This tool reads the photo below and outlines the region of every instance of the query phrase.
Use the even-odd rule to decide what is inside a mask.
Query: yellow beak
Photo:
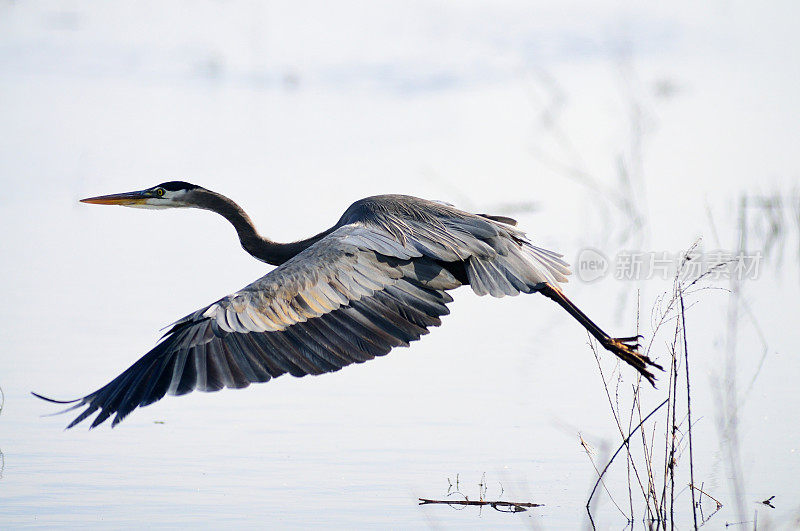
[[[79,200],[83,203],[107,205],[127,205],[144,204],[150,196],[146,191],[134,191],[136,192],[131,192],[107,195],[88,198]]]

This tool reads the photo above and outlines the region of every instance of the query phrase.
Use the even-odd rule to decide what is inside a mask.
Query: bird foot
[[[633,367],[652,384],[651,385],[655,386],[655,377],[648,367],[653,367],[663,371],[662,367],[654,362],[647,356],[639,351],[640,347],[639,340],[644,338],[638,334],[637,336],[614,338],[608,338],[600,342],[605,349],[613,353],[621,359]]]

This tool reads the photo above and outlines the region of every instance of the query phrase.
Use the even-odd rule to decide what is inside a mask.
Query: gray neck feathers
[[[218,213],[226,219],[234,226],[242,246],[248,253],[260,260],[273,265],[280,265],[334,230],[335,227],[308,239],[286,244],[275,242],[260,235],[249,217],[242,208],[229,198],[207,190],[197,190],[193,195],[199,196],[195,202],[197,207]]]

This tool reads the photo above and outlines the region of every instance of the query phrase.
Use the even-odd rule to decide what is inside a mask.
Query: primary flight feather
[[[448,313],[449,290],[468,284],[476,294],[498,297],[537,292],[551,298],[578,320],[600,343],[654,384],[654,376],[647,367],[662,368],[638,351],[637,337],[611,338],[575,306],[558,287],[571,272],[562,255],[533,245],[510,218],[465,212],[446,204],[398,194],[367,197],[352,204],[333,227],[308,239],[283,245],[259,235],[246,213],[229,198],[191,183],[173,181],[140,191],[83,199],[84,203],[121,205],[142,208],[192,207],[215,211],[232,223],[245,250],[258,259],[278,267],[242,289],[178,320],[152,350],[104,387],[75,401],[60,401],[33,394],[48,401],[73,405],[64,411],[86,408],[68,425],[68,429],[96,413],[90,427],[96,427],[112,416],[114,426],[136,408],[154,403],[168,394],[181,395],[195,390],[216,391],[224,387],[240,388],[288,373],[297,377],[336,371],[352,363],[361,363],[418,339]]]

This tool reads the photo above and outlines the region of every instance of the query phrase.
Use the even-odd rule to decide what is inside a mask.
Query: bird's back
[[[570,271],[561,254],[534,246],[528,239],[525,233],[514,226],[515,221],[505,217],[469,213],[448,204],[405,195],[379,195],[365,198],[355,202],[347,209],[338,224],[342,226],[350,224],[363,225],[385,234],[422,256],[445,262],[464,262],[469,283],[478,295],[490,294],[498,297],[536,291],[538,285],[544,283],[557,284],[566,281]]]

